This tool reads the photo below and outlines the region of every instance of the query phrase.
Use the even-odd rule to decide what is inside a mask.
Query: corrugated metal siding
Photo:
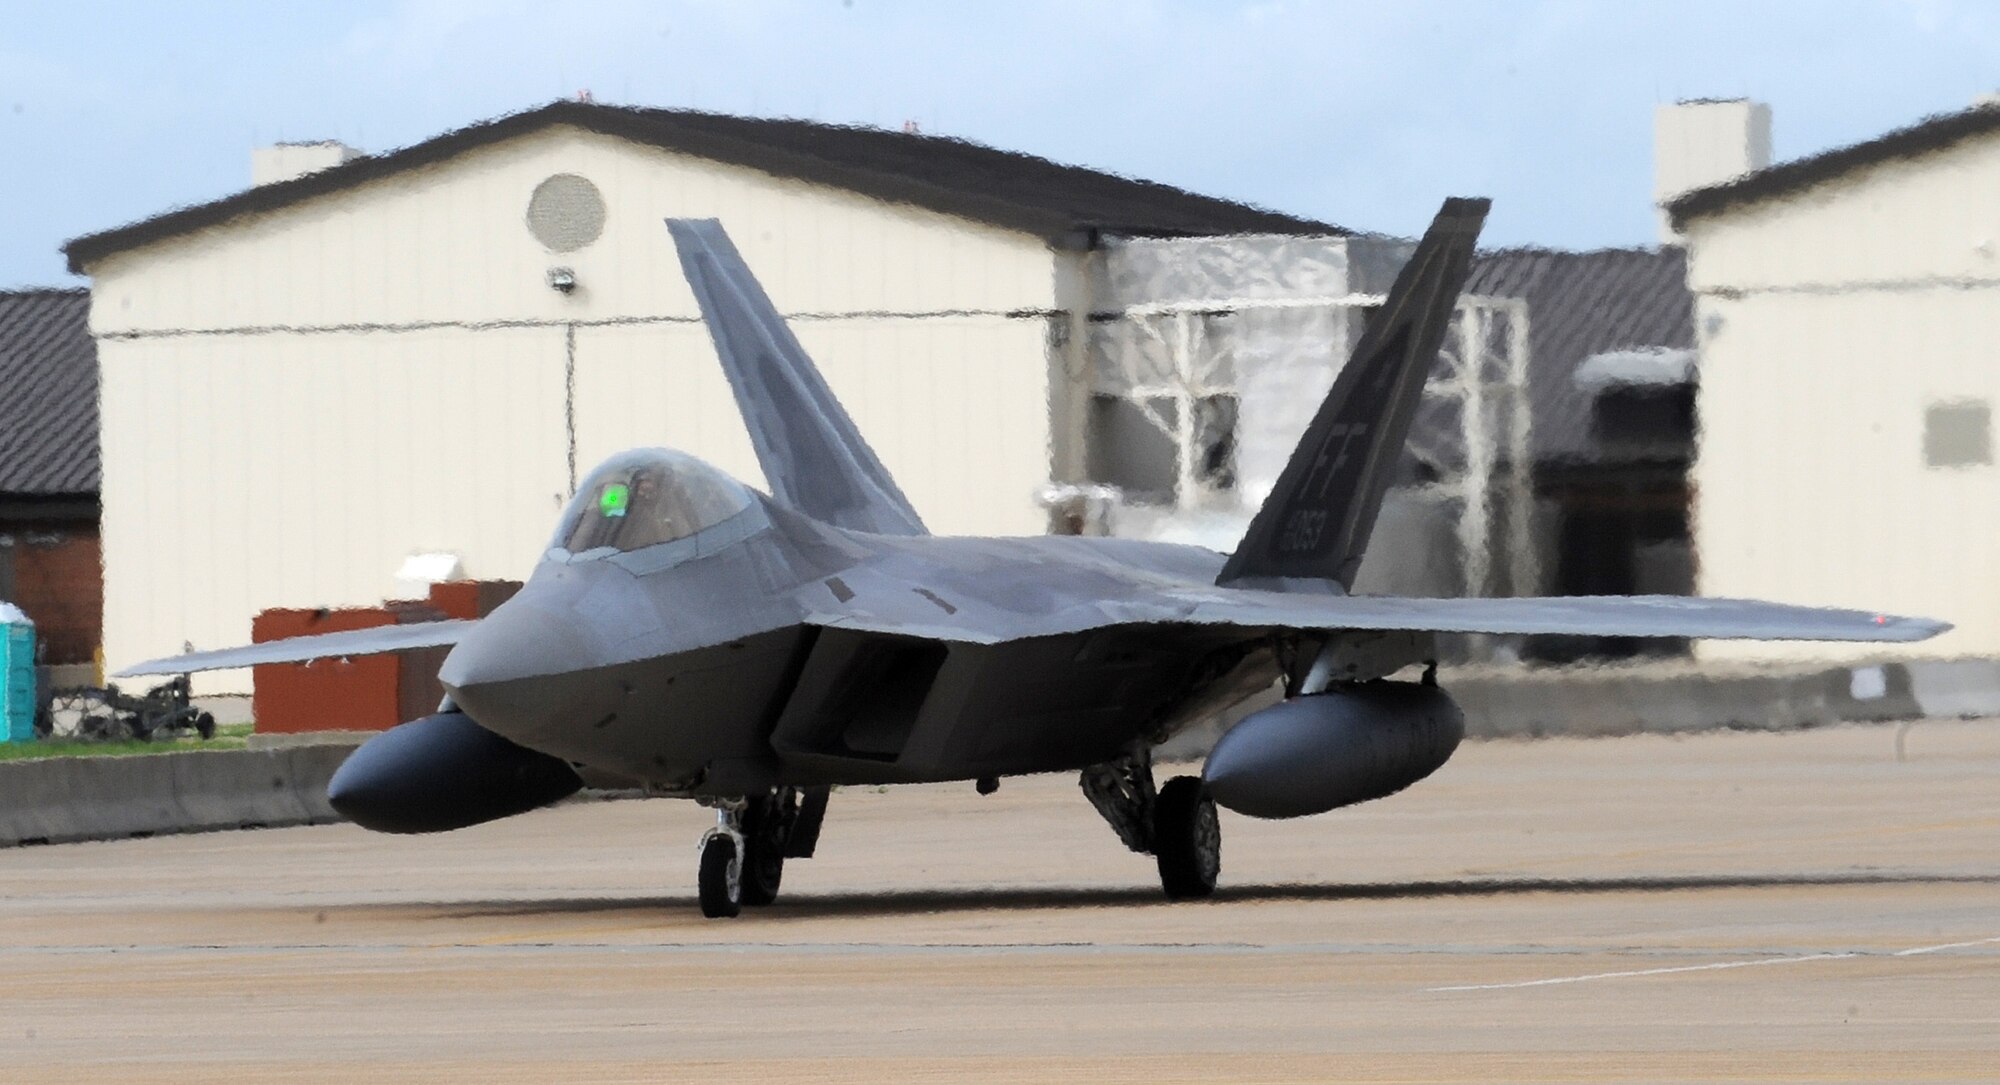
[[[1034,502],[1034,492],[1050,477],[1050,411],[1045,356],[1047,333],[1044,320],[977,316],[915,322],[842,321],[807,324],[800,329],[800,341],[819,359],[835,392],[851,405],[856,422],[933,532],[943,534],[996,535],[1041,534],[1046,528],[1046,515]]]
[[[47,495],[95,494],[99,486],[97,370],[94,346],[86,327],[88,296],[77,290],[0,291],[0,493]]]
[[[1540,463],[1602,463],[1606,458],[1592,431],[1592,393],[1578,387],[1574,379],[1578,366],[1591,355],[1606,351],[1651,347],[1689,348],[1694,339],[1684,255],[1678,248],[1659,250],[1603,250],[1586,252],[1522,249],[1493,251],[1477,256],[1467,284],[1466,293],[1523,299],[1529,304],[1529,383],[1533,414],[1532,453]],[[1419,415],[1415,439],[1427,447],[1455,449],[1462,444],[1455,412],[1435,409]]]
[[[576,406],[578,478],[607,457],[631,447],[663,446],[694,451],[716,467],[755,487],[766,488],[744,425],[733,406],[733,396],[702,324],[682,323],[579,328],[576,337]]]
[[[1040,533],[1046,521],[1032,494],[1049,479],[1047,366],[1040,359],[1047,333],[1043,320],[985,316],[918,319],[859,319],[801,322],[796,331],[865,436],[934,533],[987,535]],[[704,329],[690,324],[579,329],[577,340],[578,473],[615,452],[642,444],[697,450],[710,463],[762,489],[766,484]]]
[[[420,332],[209,337],[103,342],[105,428],[104,540],[106,570],[105,649],[111,667],[182,650],[248,643],[250,616],[267,607],[359,604],[392,594],[395,569],[414,550],[448,550],[461,554],[469,575],[522,578],[544,545],[555,511],[567,492],[561,336],[550,328],[482,332],[444,329]],[[247,688],[240,674],[210,679],[209,688]]]

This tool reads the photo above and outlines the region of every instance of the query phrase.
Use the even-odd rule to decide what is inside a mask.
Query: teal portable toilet
[[[0,639],[0,741],[13,742],[31,741],[34,737],[33,725],[36,708],[35,633],[33,624],[19,608],[7,603],[0,603],[0,633],[4,633],[4,639]]]

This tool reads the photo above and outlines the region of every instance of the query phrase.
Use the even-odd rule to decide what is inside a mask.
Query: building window
[[[1659,447],[1679,451],[1691,447],[1695,428],[1695,389],[1688,385],[1670,386],[1630,386],[1607,388],[1595,399],[1592,420],[1593,436],[1601,443],[1623,447]]]
[[[1984,400],[1960,400],[1930,404],[1926,409],[1924,433],[1924,456],[1926,467],[1961,467],[1992,464],[1991,418],[1989,405]]]

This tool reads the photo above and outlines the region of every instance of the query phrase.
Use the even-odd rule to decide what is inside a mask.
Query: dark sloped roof
[[[88,328],[89,294],[79,289],[0,292],[0,493],[23,495],[95,495],[99,488],[98,368],[95,345]]]
[[[559,101],[543,107],[462,128],[403,149],[361,158],[293,180],[260,186],[215,201],[173,211],[126,226],[73,239],[63,247],[72,273],[105,256],[440,161],[468,150],[556,124],[567,124],[652,146],[850,190],[1060,240],[1091,231],[1153,236],[1261,233],[1346,234],[1336,226],[1138,180],[953,138],[802,121]]]
[[[1572,380],[1579,366],[1591,356],[1608,351],[1648,347],[1693,348],[1692,297],[1686,285],[1684,251],[1671,247],[1659,250],[1621,249],[1576,252],[1535,249],[1497,250],[1478,254],[1466,287],[1467,293],[1525,299],[1528,305],[1532,423],[1530,438],[1537,462],[1600,462],[1607,456],[1592,436],[1592,396]]]
[[[1674,227],[1679,230],[1691,219],[1740,205],[1798,191],[1862,168],[1897,159],[1911,158],[1942,150],[1963,141],[2000,129],[2000,106],[1983,105],[1966,111],[1933,116],[1876,138],[1750,173],[1725,183],[1691,191],[1666,204]]]

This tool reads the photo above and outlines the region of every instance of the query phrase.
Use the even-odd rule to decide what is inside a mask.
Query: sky
[[[1485,243],[1583,248],[1653,244],[1651,130],[1654,106],[1684,98],[1750,97],[1770,104],[1777,160],[1869,138],[2000,89],[2000,4],[1963,0],[1380,0],[1316,3],[1167,0],[1018,0],[972,3],[908,0],[363,0],[346,3],[109,3],[0,0],[0,287],[73,284],[58,250],[63,241],[246,188],[251,147],[286,140],[336,139],[376,152],[587,90],[599,101],[921,129],[1167,183],[1364,230],[1417,234],[1446,194],[1494,197]]]

